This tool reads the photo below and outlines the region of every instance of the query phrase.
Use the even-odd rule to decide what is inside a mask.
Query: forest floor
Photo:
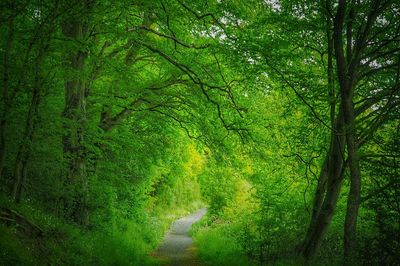
[[[164,239],[162,243],[152,256],[163,261],[163,265],[167,266],[200,266],[201,264],[198,260],[196,252],[196,247],[194,246],[192,238],[189,234],[189,232],[193,224],[200,220],[206,213],[206,209],[204,208],[199,210],[195,213],[185,217],[179,219],[173,223],[170,229],[164,237]]]

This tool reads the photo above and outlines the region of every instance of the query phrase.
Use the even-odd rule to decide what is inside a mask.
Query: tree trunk
[[[340,192],[344,173],[344,155],[345,137],[343,133],[343,119],[342,112],[339,112],[336,123],[336,126],[333,133],[330,151],[328,155],[327,164],[327,187],[325,196],[320,209],[314,220],[310,224],[307,235],[304,241],[302,252],[302,256],[308,260],[317,252],[321,244],[321,242],[331,222],[336,206]]]
[[[83,225],[87,225],[88,221],[87,200],[87,178],[85,158],[85,150],[84,141],[86,118],[86,87],[84,73],[87,56],[86,52],[80,47],[77,51],[69,50],[68,57],[69,66],[73,71],[73,75],[65,82],[65,107],[63,112],[65,133],[63,137],[64,156],[67,163],[67,171],[66,182],[67,190],[72,191],[73,198],[66,201],[67,215],[75,221]],[[79,42],[83,40],[87,30],[81,14],[81,17],[73,17],[63,25],[63,31],[64,35],[74,41]]]
[[[335,58],[336,62],[337,78],[339,83],[341,104],[340,108],[342,128],[336,126],[336,130],[339,134],[338,139],[331,147],[340,147],[342,160],[344,157],[343,153],[345,145],[343,141],[346,141],[348,163],[350,170],[350,187],[347,204],[346,216],[344,230],[344,263],[350,265],[354,265],[356,256],[356,228],[358,212],[360,204],[361,184],[361,175],[358,150],[358,145],[365,144],[366,138],[357,144],[357,134],[355,126],[356,115],[354,109],[353,96],[357,81],[359,68],[363,50],[368,46],[368,35],[374,22],[384,9],[390,6],[393,1],[372,1],[370,11],[366,17],[366,23],[360,28],[358,34],[353,34],[353,21],[357,16],[354,9],[354,1],[339,0],[335,16],[333,21],[333,35],[329,35],[328,28],[328,50],[332,51],[332,46],[329,46],[329,36],[332,38]],[[340,183],[343,179],[344,165],[331,157],[329,162],[327,193],[315,223],[312,219],[310,227],[315,224],[314,230],[309,230],[303,246],[303,256],[308,258],[315,254],[325,230],[329,224],[335,207],[340,190]],[[330,75],[333,75],[332,66],[328,61],[328,80]],[[328,25],[332,25],[329,21],[331,17],[332,12],[327,12]],[[346,42],[344,42],[343,37],[344,27],[346,30]],[[333,171],[336,171],[341,168],[341,173],[338,177]],[[326,7],[330,8],[330,1],[326,0]],[[336,154],[332,150],[331,155]]]
[[[327,77],[329,101],[330,107],[331,133],[330,146],[328,154],[324,161],[319,177],[317,187],[315,193],[313,205],[313,210],[310,223],[301,249],[302,255],[307,259],[311,258],[316,253],[320,246],[324,235],[329,226],[333,216],[341,187],[341,180],[343,179],[344,167],[343,163],[344,141],[342,132],[343,124],[342,111],[336,116],[336,101],[333,77],[333,44],[332,23],[329,17],[331,6],[331,1],[327,0],[324,5],[326,16],[326,35],[328,47]]]
[[[31,153],[31,147],[34,133],[35,129],[36,121],[40,99],[40,94],[42,83],[41,70],[41,66],[43,62],[45,55],[45,48],[41,47],[39,53],[36,59],[35,81],[33,87],[32,96],[25,125],[25,130],[20,144],[18,150],[15,163],[14,172],[14,184],[12,198],[14,202],[20,202],[22,194],[23,186],[26,178],[27,172],[27,165],[28,165]]]
[[[345,121],[347,127],[346,135],[348,151],[348,158],[351,178],[350,181],[350,189],[348,197],[344,233],[344,262],[348,265],[354,265],[354,261],[356,252],[356,228],[359,206],[360,206],[361,192],[361,175],[359,161],[358,149],[355,136],[356,134],[354,126],[354,112],[352,100],[347,98],[345,109],[346,114]]]
[[[352,24],[351,20],[353,15],[351,7],[347,24],[347,63],[345,58],[343,46],[343,26],[346,14],[346,0],[340,0],[339,3],[334,25],[334,36],[335,52],[337,64],[337,68],[340,90],[346,137],[348,158],[350,170],[350,189],[348,197],[346,214],[344,232],[344,261],[346,265],[353,265],[355,256],[356,246],[356,225],[360,201],[361,185],[361,178],[358,151],[356,140],[355,117],[353,99],[354,87],[358,64],[358,60],[353,53],[352,48]],[[357,54],[361,51],[356,51],[355,54]]]
[[[320,174],[318,178],[318,182],[317,187],[315,191],[313,203],[312,213],[311,218],[306,235],[299,249],[300,252],[304,249],[304,245],[310,240],[311,236],[316,224],[316,221],[321,209],[325,195],[327,186],[328,168],[328,160],[329,154],[328,154],[324,161],[323,165],[321,169]]]
[[[336,108],[335,91],[333,81],[333,48],[332,23],[328,16],[330,12],[331,6],[330,0],[325,0],[325,6],[322,7],[327,15],[326,24],[326,36],[328,45],[327,50],[328,59],[327,66],[327,87],[330,107],[331,133],[330,146],[334,145],[333,144],[333,139],[335,136],[334,130],[336,126],[335,124],[336,118]],[[314,227],[315,227],[317,218],[321,209],[326,192],[327,187],[328,171],[329,159],[330,155],[330,151],[329,151],[323,163],[318,180],[317,189],[316,187],[313,203],[313,208],[312,212],[311,219],[305,238],[302,244],[303,245],[309,241]]]
[[[7,115],[9,112],[10,107],[9,86],[9,68],[10,70],[9,61],[9,53],[11,49],[14,36],[14,21],[15,17],[11,17],[9,20],[8,31],[7,37],[4,49],[3,60],[3,89],[2,98],[3,104],[2,102],[3,107],[1,111],[0,124],[0,179],[1,179],[6,157],[6,135],[7,119]]]

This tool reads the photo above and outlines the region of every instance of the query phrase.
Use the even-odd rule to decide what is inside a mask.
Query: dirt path
[[[196,257],[196,251],[192,239],[189,235],[189,232],[193,224],[200,220],[206,213],[206,209],[201,209],[195,213],[185,217],[179,219],[172,224],[171,228],[165,236],[163,242],[157,250],[153,255],[157,258],[162,259],[166,263],[163,265],[176,266],[201,266]]]

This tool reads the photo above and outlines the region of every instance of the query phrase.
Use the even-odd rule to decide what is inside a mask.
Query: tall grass
[[[200,260],[208,265],[212,266],[216,265],[223,266],[243,266],[252,265],[244,253],[243,249],[241,247],[235,239],[219,228],[200,229],[195,235],[195,242],[198,247],[198,252]]]

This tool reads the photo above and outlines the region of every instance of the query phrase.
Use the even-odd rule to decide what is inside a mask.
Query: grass
[[[194,240],[198,248],[199,259],[207,265],[232,266],[248,266],[252,265],[244,253],[241,247],[237,244],[236,240],[232,238],[227,235],[219,228],[204,228],[206,229],[201,229],[196,232]]]

